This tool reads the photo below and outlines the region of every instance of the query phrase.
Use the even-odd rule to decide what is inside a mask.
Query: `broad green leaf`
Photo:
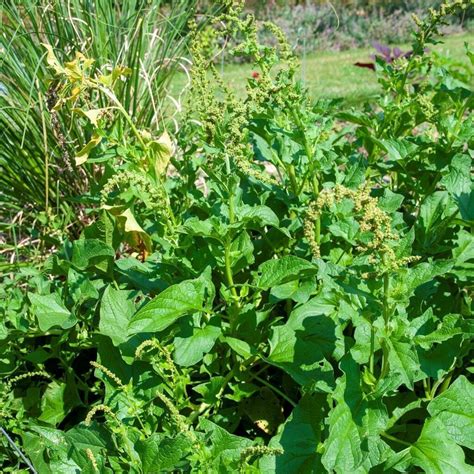
[[[425,199],[421,206],[419,213],[419,218],[416,223],[417,243],[424,253],[431,254],[435,254],[437,250],[438,244],[443,238],[447,228],[456,213],[456,208],[446,191],[436,191]]]
[[[112,261],[115,256],[115,252],[113,248],[100,240],[96,239],[79,239],[73,243],[72,262],[77,269],[84,270],[93,265],[104,271],[107,269],[107,262]]]
[[[196,217],[191,217],[184,222],[182,226],[182,231],[188,235],[206,237],[215,239],[218,241],[222,240],[227,231],[227,227],[223,224],[214,218],[210,218],[205,220],[201,220]]]
[[[342,174],[343,179],[343,183],[346,187],[351,188],[359,187],[365,181],[365,177],[367,170],[367,160],[363,157],[350,157],[347,167]]]
[[[343,388],[343,384],[340,384],[336,390],[334,397],[337,405],[331,411],[327,419],[327,423],[329,427],[329,434],[324,443],[324,453],[321,461],[328,472],[335,471],[342,474],[352,472],[358,469],[364,461],[364,454],[362,451],[362,439],[357,425],[354,420],[351,410],[345,400]]]
[[[209,457],[216,472],[235,472],[238,467],[242,451],[246,448],[252,445],[252,441],[246,438],[234,435],[230,433],[223,428],[202,417],[199,423],[199,427],[205,431],[210,442]]]
[[[413,243],[415,239],[415,230],[412,226],[409,231],[398,241],[395,251],[398,258],[406,257],[412,255],[412,249]]]
[[[179,464],[179,461],[187,456],[192,450],[192,441],[183,433],[179,433],[176,437],[172,438],[166,437],[162,434],[154,433],[146,439],[138,441],[135,447],[140,457],[144,474],[154,474],[158,472],[163,472],[174,471]]]
[[[396,279],[392,280],[390,295],[397,301],[407,301],[418,287],[433,280],[436,276],[441,275],[447,272],[452,268],[453,264],[451,261],[436,261],[432,262],[424,262],[412,267],[403,268],[399,270]]]
[[[461,215],[462,219],[466,221],[470,224],[474,222],[474,189],[469,192],[462,193],[455,195],[455,200],[459,208]]]
[[[335,307],[326,294],[323,293],[296,308],[291,314],[286,324],[274,327],[270,343],[271,352],[267,361],[282,368],[301,385],[311,384],[318,380],[324,381],[324,385],[332,384],[332,375],[328,370],[326,358],[330,357],[335,351],[339,335],[333,319],[326,315],[333,313]]]
[[[380,436],[385,430],[388,423],[388,415],[387,410],[384,404],[381,400],[371,400],[367,402],[363,419],[364,430],[362,435],[366,437],[367,443],[363,440],[363,452],[367,451],[367,455],[362,465],[359,469],[360,474],[370,472],[372,468],[379,466],[389,457],[392,451],[390,448]],[[363,407],[365,404],[363,399],[359,404]]]
[[[334,320],[322,314],[306,316],[303,312],[294,311],[285,325],[274,327],[270,343],[271,350],[268,358],[268,362],[282,368],[301,385],[311,382],[324,370],[324,358],[333,354],[336,342],[336,333]]]
[[[64,457],[60,459],[51,460],[50,465],[54,473],[55,472],[61,472],[61,474],[76,474],[79,472],[86,474],[89,474],[79,467],[75,460]]]
[[[346,218],[342,221],[334,222],[328,226],[328,230],[336,237],[340,237],[348,242],[353,245],[355,244],[355,238],[360,228],[358,222],[351,216]]]
[[[27,431],[23,431],[21,435],[23,440],[23,444],[21,448],[33,464],[38,473],[55,474],[58,472],[51,464],[50,458],[44,455],[48,452],[53,452],[57,455],[65,457],[69,447],[65,439],[64,433],[60,430],[44,426],[40,426],[35,424],[31,424]]]
[[[420,375],[420,365],[417,353],[412,344],[407,340],[399,339],[395,337],[389,337],[384,341],[388,349],[388,361],[390,370],[400,375],[403,382],[408,388],[412,389],[415,381],[419,379]]]
[[[129,339],[126,330],[131,319],[135,312],[135,305],[133,299],[133,293],[125,290],[118,290],[109,285],[104,292],[101,302],[100,309],[100,316],[99,329],[102,334],[111,338],[114,345],[118,346]]]
[[[7,329],[7,328],[3,322],[0,322],[0,340],[3,340],[7,338],[9,333],[9,332]]]
[[[243,231],[232,241],[230,251],[230,258],[233,271],[234,274],[254,263],[255,258],[254,255],[254,247],[251,239],[247,231]]]
[[[99,297],[99,293],[93,282],[83,272],[79,272],[75,270],[71,267],[68,272],[67,278],[69,289],[69,293],[73,299],[75,304],[81,304],[88,300],[97,300]]]
[[[404,200],[404,196],[400,194],[393,193],[390,189],[386,188],[382,197],[378,201],[378,206],[383,210],[389,213],[393,213],[399,209]]]
[[[466,154],[459,154],[454,156],[447,172],[443,176],[441,182],[451,194],[469,193],[471,188],[471,181],[470,177],[472,162],[472,158]]]
[[[280,224],[279,220],[277,216],[273,210],[267,206],[262,205],[256,206],[251,206],[245,205],[238,208],[237,210],[239,218],[239,221],[246,222],[255,223],[258,227],[271,226],[278,228]]]
[[[38,419],[52,425],[56,425],[63,420],[66,414],[64,397],[65,398],[66,385],[65,384],[52,381],[48,386],[41,400],[41,414]]]
[[[314,292],[315,294],[316,287],[313,281],[309,280],[305,280],[301,281],[297,280],[293,280],[286,283],[280,284],[282,285],[273,286],[270,293],[272,302],[274,299],[281,300],[286,300],[291,299],[298,303],[306,303],[309,299]]]
[[[449,388],[430,402],[428,406],[428,410],[431,415],[441,421],[452,439],[457,443],[470,449],[474,449],[474,384],[470,383],[465,376],[459,376]]]
[[[232,349],[232,350],[245,359],[249,358],[255,351],[248,343],[242,340],[236,338],[230,337],[225,337],[224,340]]]
[[[444,316],[442,320],[438,322],[437,328],[428,334],[418,335],[415,336],[414,340],[416,344],[420,344],[423,348],[427,348],[436,343],[440,343],[450,339],[455,336],[464,332],[459,322],[461,316],[454,314],[449,314]]]
[[[109,451],[114,451],[114,446],[112,436],[105,426],[94,421],[93,420],[90,426],[86,426],[82,423],[77,425],[65,432],[65,438],[68,443],[76,448],[84,450],[88,448],[95,452],[106,448]]]
[[[171,286],[162,292],[138,311],[129,323],[128,334],[131,335],[143,332],[158,332],[164,330],[172,324],[178,319],[183,316],[204,310],[204,305],[207,293],[213,292],[214,288],[212,284],[205,275],[193,280],[187,280],[175,285]]]
[[[433,418],[426,421],[420,436],[418,440],[411,446],[410,451],[413,464],[420,467],[424,472],[432,474],[468,474],[474,472],[474,467],[467,465],[464,461],[464,452],[449,436],[441,420],[437,418]]]
[[[458,234],[458,238],[456,242],[456,247],[453,248],[452,253],[455,260],[455,265],[458,265],[467,261],[474,259],[474,236],[472,233],[465,230],[460,230]]]
[[[217,339],[221,333],[221,328],[210,324],[208,324],[203,328],[193,328],[192,333],[185,337],[176,337],[174,340],[174,345],[175,349],[174,354],[174,359],[177,364],[181,366],[191,366],[202,360],[203,356],[212,349]]]
[[[260,460],[259,467],[263,474],[279,473],[284,474],[288,473],[317,474],[324,471],[321,462],[321,454],[317,451],[321,438],[321,432],[324,426],[323,421],[327,407],[326,397],[321,394],[305,394],[297,406],[269,443],[270,447],[283,449],[283,454],[275,456],[265,456]]]
[[[64,305],[59,294],[55,293],[47,295],[40,295],[29,293],[28,296],[32,304],[31,311],[37,318],[39,326],[42,331],[48,331],[54,327],[59,327],[63,329],[68,329],[76,325],[77,319]]]
[[[55,472],[76,474],[78,473],[85,474],[110,473],[110,469],[105,467],[106,460],[100,452],[93,452],[91,449],[96,464],[92,464],[91,460],[88,456],[89,452],[83,449],[80,449],[73,445],[72,445],[64,455],[58,460],[51,463],[51,465]],[[111,459],[110,452],[107,452],[108,460]]]
[[[461,352],[461,344],[463,339],[463,335],[456,335],[443,342],[432,345],[427,351],[419,346],[417,350],[421,368],[426,375],[436,380],[443,376],[448,372],[459,356]]]
[[[391,161],[403,160],[407,158],[417,150],[417,145],[411,142],[406,139],[385,139],[381,140],[374,138],[371,139],[384,150],[388,153],[388,156]]]
[[[202,402],[209,404],[215,404],[218,400],[218,395],[219,395],[223,385],[225,382],[225,378],[222,376],[213,376],[209,381],[195,386],[193,388],[194,391],[198,393],[202,396]]]
[[[268,260],[260,265],[258,269],[258,274],[255,278],[254,285],[266,290],[272,287],[294,280],[300,279],[306,276],[310,276],[317,273],[317,267],[310,262],[295,256],[286,256],[281,258]]]

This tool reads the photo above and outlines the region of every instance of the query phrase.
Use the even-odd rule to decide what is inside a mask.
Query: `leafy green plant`
[[[207,34],[193,23],[193,81],[187,109],[177,135],[162,127],[153,134],[135,122],[115,92],[128,80],[126,70],[117,67],[108,75],[88,67],[90,60],[82,54],[66,65],[50,49],[48,59],[57,81],[56,107],[88,132],[74,153],[80,166],[97,165],[89,196],[93,220],[77,240],[68,241],[47,261],[45,272],[27,270],[5,279],[1,288],[0,371],[3,375],[2,428],[38,472],[152,472],[177,470],[187,472],[394,472],[462,473],[473,471],[472,315],[474,242],[472,234],[472,92],[457,70],[431,58],[425,47],[443,16],[466,2],[446,5],[420,22],[411,57],[378,66],[385,92],[378,104],[368,104],[364,113],[342,112],[329,103],[312,104],[294,78],[297,64],[280,30],[271,24],[257,24],[251,15],[241,20],[241,5],[227,2],[225,12],[212,20],[220,36],[241,38],[231,54],[253,57],[255,73],[248,78],[246,99],[237,98],[217,73]],[[17,471],[24,461],[3,436],[0,456],[3,472]],[[260,26],[275,35],[274,46],[258,43]],[[88,98],[99,92],[105,98],[99,110]],[[116,122],[123,123],[120,135],[114,133]]]

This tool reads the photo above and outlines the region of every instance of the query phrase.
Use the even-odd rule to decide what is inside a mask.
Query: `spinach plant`
[[[241,17],[242,4],[227,3],[223,14],[213,20],[215,36],[238,43],[229,53],[252,59],[255,72],[247,81],[247,97],[237,97],[216,71],[208,34],[194,25],[192,91],[177,134],[164,127],[156,136],[136,125],[113,91],[127,80],[127,69],[119,66],[107,74],[89,71],[90,60],[81,55],[63,66],[49,49],[49,61],[59,85],[57,107],[69,111],[91,139],[77,148],[76,163],[94,165],[94,183],[84,201],[89,204],[91,222],[78,240],[66,243],[47,263],[44,272],[28,272],[3,281],[0,328],[2,385],[2,425],[38,472],[362,472],[466,473],[474,470],[472,333],[474,240],[472,91],[459,71],[433,59],[424,44],[434,40],[439,22],[467,2],[457,1],[443,6],[419,23],[411,56],[378,65],[384,95],[361,111],[340,111],[336,103],[312,103],[294,77],[297,63],[280,30],[270,23],[257,24],[252,16]],[[3,437],[0,461],[4,472],[18,471],[23,462]],[[99,93],[109,99],[100,110],[89,108],[90,98]],[[275,39],[271,46],[259,43],[259,28],[266,28]]]

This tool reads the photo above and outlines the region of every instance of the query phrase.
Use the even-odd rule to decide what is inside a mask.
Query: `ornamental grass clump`
[[[69,113],[53,108],[57,103],[57,84],[49,69],[43,43],[48,44],[64,63],[72,62],[76,52],[88,60],[83,64],[94,72],[100,68],[107,75],[117,66],[125,64],[130,72],[129,81],[121,83],[115,91],[118,100],[139,128],[159,129],[166,109],[174,109],[176,102],[170,95],[170,82],[177,70],[187,69],[188,62],[186,57],[189,39],[187,23],[196,14],[197,0],[164,2],[160,0],[124,2],[119,3],[106,0],[54,2],[40,0],[32,2],[2,2],[0,9],[0,134],[2,145],[0,152],[0,221],[8,247],[15,247],[15,242],[36,233],[32,240],[40,239],[42,246],[58,248],[66,235],[77,235],[88,221],[84,209],[89,205],[78,198],[96,181],[93,166],[76,167],[73,160],[79,144],[91,140],[89,130],[78,120],[70,120]],[[15,259],[34,257],[30,244],[9,253]],[[100,109],[105,98],[102,93],[90,95],[91,109]],[[123,117],[115,114],[114,121],[118,132],[123,125]],[[207,16],[201,19],[205,26]],[[212,17],[212,5],[208,11]]]

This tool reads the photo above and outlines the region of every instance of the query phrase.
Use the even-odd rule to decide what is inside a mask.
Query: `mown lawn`
[[[375,95],[380,90],[374,74],[371,70],[354,66],[354,62],[370,62],[374,49],[368,49],[356,49],[339,52],[330,51],[313,53],[305,58],[301,58],[301,78],[314,98],[341,98],[350,103],[356,103]],[[467,62],[464,46],[465,41],[474,46],[474,33],[444,37],[443,44],[436,45],[433,49],[448,56],[453,60]],[[235,87],[238,92],[243,93],[245,86],[245,78],[249,77],[252,71],[250,65],[231,65],[224,65],[223,71],[225,83]],[[173,95],[178,93],[185,83],[184,74],[179,76],[173,85]],[[401,50],[409,50],[409,45],[400,45]]]

